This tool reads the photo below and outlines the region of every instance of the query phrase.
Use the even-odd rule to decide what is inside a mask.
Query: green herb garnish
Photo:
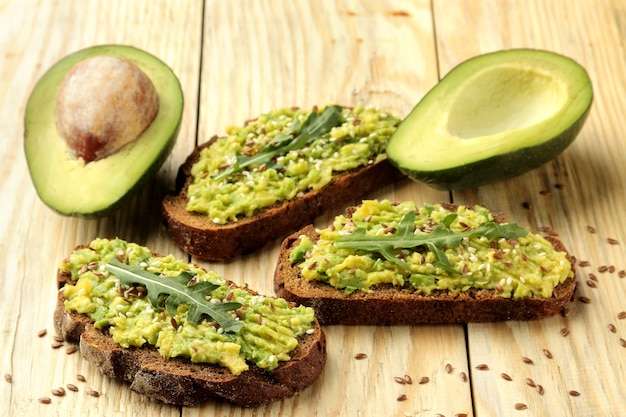
[[[281,133],[275,136],[266,146],[253,156],[249,156],[241,154],[236,155],[236,162],[228,168],[214,177],[214,180],[218,181],[236,172],[240,172],[244,168],[251,165],[260,165],[265,164],[268,168],[280,166],[276,164],[272,164],[272,159],[278,156],[283,155],[292,150],[301,149],[333,128],[339,125],[339,118],[342,110],[341,106],[327,106],[321,114],[316,111],[312,111],[302,125],[297,118],[286,133]]]
[[[236,302],[212,303],[204,299],[207,294],[219,287],[218,284],[204,281],[189,285],[190,280],[197,274],[185,270],[175,277],[163,278],[149,272],[139,267],[127,265],[113,258],[105,265],[106,269],[117,277],[120,282],[126,285],[141,284],[145,286],[147,291],[147,297],[153,306],[160,309],[163,305],[171,317],[176,314],[177,307],[181,304],[189,304],[187,319],[190,323],[197,324],[204,313],[218,323],[227,332],[237,332],[244,326],[241,322],[228,315],[227,311],[235,310],[242,305]]]
[[[448,272],[460,274],[461,272],[453,268],[443,250],[443,246],[452,247],[458,247],[463,238],[473,236],[484,236],[491,240],[502,238],[508,239],[522,237],[528,235],[528,230],[515,224],[501,224],[491,221],[480,224],[477,228],[463,232],[457,233],[450,229],[450,225],[457,217],[456,213],[449,214],[443,220],[431,233],[415,234],[415,215],[414,211],[409,211],[402,219],[395,233],[379,236],[371,236],[366,234],[366,229],[361,227],[356,229],[352,234],[339,237],[335,242],[336,247],[374,252],[381,254],[384,258],[408,270],[408,264],[394,255],[393,251],[397,249],[412,249],[420,246],[424,246],[435,255],[435,264]]]

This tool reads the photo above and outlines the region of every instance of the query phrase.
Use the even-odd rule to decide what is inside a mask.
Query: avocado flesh
[[[590,80],[585,70],[571,59],[547,51],[520,49],[496,52],[479,56],[464,62],[448,73],[415,107],[401,123],[388,144],[387,153],[391,163],[410,178],[426,183],[437,189],[450,190],[473,187],[518,176],[553,159],[572,143],[582,127],[591,107],[593,93]]]
[[[120,45],[103,45],[82,50],[64,58],[48,70],[37,83],[30,96],[26,107],[24,148],[32,181],[41,200],[52,209],[63,215],[85,217],[102,217],[117,209],[149,179],[156,173],[170,153],[174,145],[179,131],[183,107],[183,95],[179,81],[167,65],[148,53],[132,47]],[[105,54],[119,57],[132,62],[139,67],[149,76],[159,95],[159,111],[149,127],[134,141],[115,153],[99,160],[87,163],[71,156],[64,139],[58,133],[55,122],[54,111],[57,90],[66,74],[79,62],[87,58]]]

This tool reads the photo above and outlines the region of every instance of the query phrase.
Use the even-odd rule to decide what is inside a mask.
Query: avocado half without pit
[[[407,176],[441,190],[453,190],[474,187],[515,177],[540,166],[553,159],[569,146],[581,130],[591,107],[593,94],[591,81],[585,69],[571,59],[548,51],[524,49],[514,49],[480,55],[464,62],[453,69],[434,87],[430,90],[401,123],[388,143],[387,154],[391,163]]]
[[[51,67],[36,84],[26,105],[25,118],[24,148],[30,174],[38,195],[46,205],[62,215],[85,217],[102,217],[117,209],[149,179],[156,173],[171,152],[179,132],[184,102],[179,80],[167,65],[151,54],[133,47],[121,45],[102,45],[81,50],[64,58]]]

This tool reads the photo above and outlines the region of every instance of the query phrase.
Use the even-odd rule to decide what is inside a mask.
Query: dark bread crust
[[[349,295],[322,282],[308,282],[301,277],[298,266],[290,264],[289,257],[300,236],[305,235],[315,242],[319,237],[313,225],[309,225],[287,237],[282,244],[274,278],[274,287],[277,295],[290,301],[312,307],[319,321],[324,325],[342,324],[347,325],[383,325],[488,322],[511,320],[531,320],[556,315],[566,310],[566,304],[572,299],[576,286],[576,277],[571,278],[556,287],[552,297],[548,299],[535,297],[519,298],[503,298],[496,295],[493,290],[484,290],[476,289],[457,294],[447,291],[437,291],[429,295],[406,289],[399,290],[389,285],[379,286],[371,293],[356,291]],[[558,250],[567,252],[562,242],[552,237],[546,237]],[[504,216],[497,212],[493,217],[500,222],[504,221]],[[575,260],[568,252],[568,258],[575,272]]]
[[[251,365],[249,370],[235,376],[228,369],[216,365],[192,363],[186,359],[176,358],[164,359],[155,348],[124,348],[114,342],[110,336],[94,328],[88,316],[65,311],[63,294],[59,292],[54,317],[54,323],[57,334],[70,342],[78,343],[82,356],[106,376],[130,383],[130,389],[165,403],[183,406],[191,406],[210,400],[225,400],[244,407],[252,407],[293,396],[313,384],[322,374],[326,360],[326,339],[320,324],[316,321],[314,334],[302,336],[297,348],[291,353],[292,359],[270,372]],[[57,279],[59,289],[70,280],[67,274],[58,272]]]
[[[192,182],[191,167],[199,158],[201,150],[212,145],[218,137],[214,137],[208,142],[196,147],[179,169],[176,182],[176,195],[169,195],[164,198],[162,206],[163,221],[173,241],[186,252],[198,258],[214,261],[223,261],[258,250],[270,241],[281,237],[311,222],[330,208],[349,202],[383,186],[390,184],[402,176],[386,159],[376,163],[344,172],[336,173],[330,183],[318,190],[306,192],[303,197],[279,203],[260,210],[252,217],[240,218],[238,221],[216,226],[206,215],[187,212],[187,186]]]

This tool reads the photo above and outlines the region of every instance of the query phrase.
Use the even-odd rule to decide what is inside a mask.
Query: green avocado
[[[130,46],[118,45],[100,45],[81,50],[63,58],[49,69],[36,84],[27,102],[24,121],[24,150],[30,174],[39,198],[48,206],[62,215],[92,218],[102,217],[117,209],[151,177],[158,171],[172,150],[178,134],[182,116],[184,100],[179,80],[167,65],[157,58],[146,52]],[[56,111],[60,88],[68,73],[79,64],[97,57],[115,57],[135,65],[150,81],[158,107],[135,139],[109,155],[93,160],[86,160],[73,154],[66,139],[60,132]],[[107,73],[100,90],[107,91]],[[112,108],[121,108],[116,104]],[[89,93],[84,96],[89,100]]]
[[[593,94],[591,81],[585,69],[571,59],[552,52],[528,49],[512,49],[477,56],[462,63],[453,69],[434,87],[424,97],[401,123],[388,143],[387,154],[391,163],[407,176],[441,190],[452,190],[474,187],[511,178],[536,168],[553,159],[569,146],[582,128],[591,107]]]

